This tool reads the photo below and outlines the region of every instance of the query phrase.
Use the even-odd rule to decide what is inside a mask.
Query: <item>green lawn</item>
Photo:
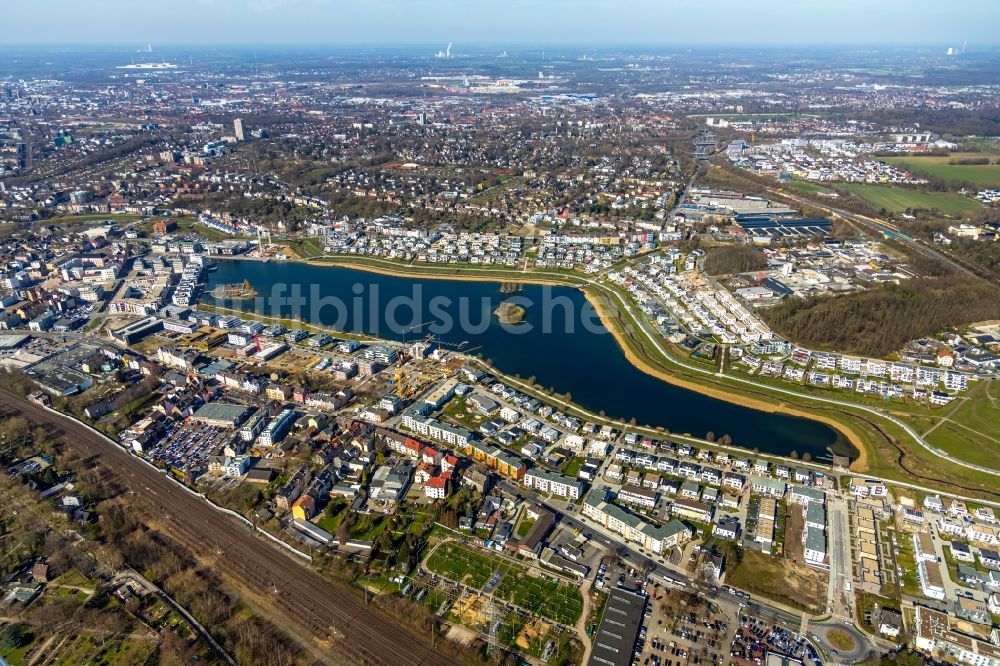
[[[462,396],[452,400],[442,409],[442,414],[466,428],[474,431],[478,429],[487,418],[487,417],[471,410],[466,403],[466,397]]]
[[[917,569],[911,535],[904,532],[897,532],[897,545],[895,549],[896,564],[904,570],[900,578],[901,593],[921,598],[922,594],[917,573]]]
[[[535,519],[529,519],[525,518],[520,521],[516,531],[516,535],[521,538],[525,538],[528,534],[535,523]]]
[[[317,521],[317,525],[322,529],[332,534],[334,533],[342,518],[343,518],[343,514],[339,514],[335,515],[326,515]]]
[[[574,457],[568,461],[563,469],[564,475],[576,478],[585,459],[581,457]]]
[[[996,155],[985,153],[961,153],[948,156],[906,156],[885,158],[886,162],[911,170],[917,174],[925,174],[949,181],[955,180],[966,181],[984,187],[991,187],[1000,186],[1000,164],[998,164]],[[985,165],[974,165],[950,164],[949,161],[964,158],[987,158],[993,163]]]
[[[351,538],[363,541],[372,541],[387,528],[388,519],[384,517],[372,517],[368,515],[362,515],[356,524],[351,527],[350,534]]]
[[[948,421],[938,424],[926,438],[931,444],[965,461],[994,468],[1000,468],[1000,387],[993,382],[984,381],[976,385],[964,396],[958,398],[962,402],[952,414],[946,406],[939,415],[948,417]]]
[[[291,240],[285,244],[293,251],[301,258],[307,258],[321,256],[326,254],[323,244],[316,238],[308,237]]]
[[[480,551],[454,543],[444,543],[436,549],[427,562],[427,567],[432,571],[449,579],[461,582],[475,589],[482,589],[496,570],[504,575],[494,594],[535,614],[566,624],[574,624],[582,613],[583,605],[582,597],[577,589],[570,585],[529,575],[524,567]]]
[[[935,209],[952,216],[965,216],[974,214],[982,210],[983,206],[970,197],[951,192],[926,192],[906,189],[894,186],[857,183],[844,183],[840,187],[870,203],[874,207],[892,212],[903,212],[909,209],[922,209],[931,210]]]

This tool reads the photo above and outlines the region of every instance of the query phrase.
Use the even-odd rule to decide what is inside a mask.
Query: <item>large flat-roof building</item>
[[[251,407],[228,403],[213,402],[215,403],[207,403],[198,409],[192,416],[193,421],[216,427],[235,428],[242,424],[255,409]]]
[[[633,661],[633,654],[641,625],[647,597],[627,590],[615,588],[611,591],[598,628],[594,636],[592,651],[588,666],[629,666]]]
[[[115,329],[110,332],[111,337],[126,345],[131,345],[154,333],[163,329],[163,324],[162,320],[150,316],[135,321],[121,327]]]

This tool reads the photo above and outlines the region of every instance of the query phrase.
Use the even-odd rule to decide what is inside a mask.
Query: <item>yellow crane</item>
[[[409,386],[407,379],[404,373],[404,360],[402,355],[399,355],[393,377],[397,396],[401,399],[406,399],[412,395],[412,387]]]

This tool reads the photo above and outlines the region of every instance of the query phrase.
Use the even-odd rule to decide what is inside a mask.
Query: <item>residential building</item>
[[[665,550],[683,544],[693,536],[693,531],[678,520],[673,520],[662,526],[657,526],[647,523],[637,516],[616,505],[603,501],[602,493],[592,492],[586,498],[582,509],[582,513],[615,533],[621,534],[628,540],[639,544],[644,548],[658,554]]]
[[[617,499],[621,502],[642,507],[648,509],[654,508],[657,502],[659,496],[657,491],[647,488],[628,486],[623,486],[617,495]]]
[[[573,500],[577,499],[581,496],[583,489],[582,483],[571,477],[537,468],[529,471],[523,477],[525,486],[545,493],[549,493]]]

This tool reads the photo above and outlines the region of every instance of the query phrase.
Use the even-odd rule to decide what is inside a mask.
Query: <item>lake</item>
[[[514,293],[501,293],[501,283],[395,277],[341,267],[314,266],[301,263],[218,260],[218,271],[211,273],[203,301],[271,317],[291,318],[348,332],[401,341],[414,341],[432,334],[447,348],[480,355],[504,374],[535,378],[537,385],[571,395],[573,401],[589,411],[637,423],[701,437],[712,431],[717,438],[728,433],[736,445],[778,455],[810,453],[815,459],[828,455],[828,448],[845,455],[857,455],[850,444],[836,429],[818,422],[782,414],[768,413],[731,403],[659,380],[631,364],[579,289],[526,284]],[[224,303],[209,295],[214,286],[249,281],[258,296],[253,300]],[[506,299],[524,307],[524,321],[519,324],[503,324],[491,313]]]

